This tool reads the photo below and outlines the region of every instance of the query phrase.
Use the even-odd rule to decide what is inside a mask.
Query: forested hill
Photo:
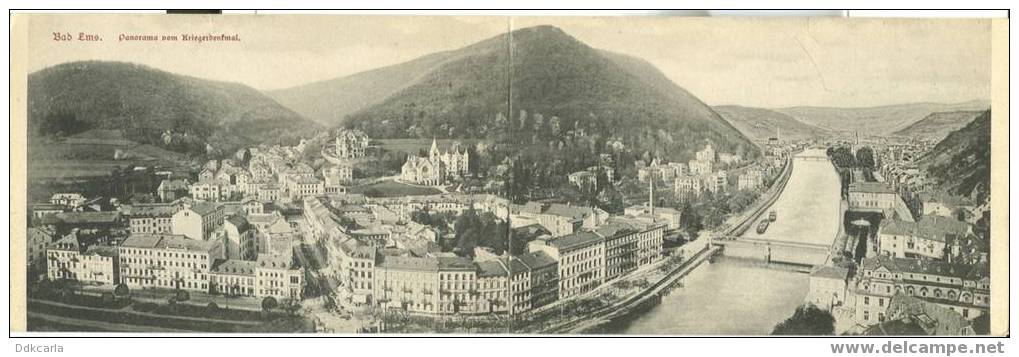
[[[933,150],[920,160],[921,166],[926,168],[929,176],[942,188],[953,194],[971,197],[977,202],[981,202],[990,195],[991,155],[991,112],[987,110],[964,127],[949,134],[946,138],[936,145]]]
[[[643,60],[592,48],[555,27],[541,26],[517,30],[456,50],[433,55],[407,63],[425,73],[405,70],[407,83],[386,98],[348,115],[342,126],[360,129],[377,138],[474,138],[515,145],[558,147],[571,145],[577,137],[589,140],[594,152],[603,152],[608,144],[675,160],[685,160],[709,142],[722,151],[754,156],[759,154],[750,141],[703,102],[671,81],[653,66]],[[336,93],[338,101],[343,102],[342,93]]]
[[[252,88],[241,84],[206,80],[171,73],[137,64],[117,62],[85,61],[61,64],[28,74],[28,125],[31,136],[61,137],[92,129],[121,129],[129,139],[139,142],[164,146],[176,151],[203,153],[207,144],[219,149],[230,150],[238,146],[269,142],[292,141],[315,130],[319,126]],[[166,144],[164,132],[173,138],[174,144]]]

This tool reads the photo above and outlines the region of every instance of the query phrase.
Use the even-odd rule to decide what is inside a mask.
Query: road
[[[841,221],[840,208],[841,200],[839,176],[822,149],[808,149],[794,157],[792,174],[782,193],[768,211],[776,211],[778,220],[770,223],[766,231],[762,234],[757,233],[757,226],[761,220],[768,219],[768,213],[762,214],[742,236],[749,239],[829,247],[838,234]],[[824,159],[811,159],[820,157]]]

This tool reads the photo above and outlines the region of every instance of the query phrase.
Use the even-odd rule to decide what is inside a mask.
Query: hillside
[[[302,115],[323,125],[329,127],[338,125],[346,115],[377,103],[420,78],[438,65],[457,55],[453,52],[442,52],[419,58],[409,62],[359,73],[352,75],[279,90],[267,91],[266,94],[285,106],[294,110]]]
[[[653,66],[640,59],[591,48],[555,27],[541,26],[518,30],[442,55],[443,62],[388,97],[349,115],[342,125],[360,129],[377,138],[489,138],[508,143],[556,145],[556,141],[564,141],[568,133],[580,133],[594,141],[617,140],[638,150],[652,150],[658,155],[675,159],[687,158],[709,141],[723,151],[757,155],[752,145],[742,134],[701,101],[669,80]]]
[[[935,141],[939,141],[945,138],[948,134],[961,128],[983,113],[983,111],[955,111],[951,112],[943,112],[933,113],[925,117],[919,121],[895,132],[894,135],[909,137],[917,137]]]
[[[784,113],[802,122],[835,132],[849,132],[858,131],[862,134],[875,135],[889,135],[914,123],[933,113],[939,112],[984,110],[990,105],[982,101],[970,101],[956,104],[928,103],[914,103],[874,107],[850,108],[818,107],[795,107],[775,109],[776,111]]]
[[[779,134],[783,140],[800,140],[822,138],[830,135],[827,131],[799,121],[788,115],[768,109],[728,105],[713,107],[720,115],[745,135],[755,141],[766,140]]]
[[[300,132],[313,130],[317,125],[254,89],[241,84],[206,80],[175,74],[136,64],[116,62],[87,61],[61,64],[28,74],[28,123],[30,136],[58,138],[94,129],[120,129],[128,139],[142,143],[162,146],[181,152],[204,154],[206,143],[225,151],[244,145],[295,138]]]
[[[933,150],[920,160],[920,166],[926,168],[929,176],[942,188],[952,194],[967,196],[973,198],[978,202],[982,202],[990,193],[990,186],[991,150],[990,146],[991,136],[991,120],[990,111],[984,111],[981,115],[962,128],[951,133],[935,146]]]

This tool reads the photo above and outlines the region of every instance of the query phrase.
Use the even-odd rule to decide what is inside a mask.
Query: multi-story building
[[[27,232],[26,249],[27,257],[26,262],[28,267],[33,268],[37,268],[40,272],[46,267],[47,249],[53,242],[55,235],[54,231],[45,227],[28,227]]]
[[[816,306],[825,310],[829,310],[833,307],[842,305],[846,301],[848,284],[847,282],[848,270],[841,268],[829,266],[822,266],[811,272],[809,280],[809,291],[806,300]]]
[[[116,248],[109,246],[92,245],[86,248],[80,242],[77,232],[72,232],[48,247],[46,251],[47,259],[47,277],[51,280],[59,280],[64,279],[73,280],[92,285],[116,285],[119,281],[119,275],[117,274],[118,260]]]
[[[50,201],[51,204],[60,205],[71,208],[77,207],[83,205],[87,200],[82,194],[78,193],[57,193],[52,195]]]
[[[467,313],[474,313],[476,308],[476,302],[478,298],[477,281],[477,271],[472,261],[466,258],[451,256],[440,256],[436,258],[437,262],[439,291],[437,312],[446,314]]]
[[[713,172],[713,162],[704,160],[692,160],[688,162],[689,171],[689,175],[694,176],[698,176],[705,175],[709,174]]]
[[[173,228],[172,221],[173,215],[177,212],[181,205],[175,202],[167,203],[145,204],[136,204],[131,206],[128,220],[131,234],[150,233],[171,233]]]
[[[180,210],[173,214],[171,221],[172,227],[171,232],[176,235],[182,235],[192,239],[201,240],[207,240],[211,238],[213,232],[222,226],[225,218],[225,212],[222,205],[216,203],[197,201],[183,204]]]
[[[559,299],[566,299],[591,290],[604,282],[605,261],[605,243],[603,238],[595,233],[583,231],[560,237],[549,239],[539,239],[528,243],[528,250],[532,252],[541,251],[546,253],[558,262],[559,276]]]
[[[370,138],[363,132],[359,130],[341,130],[337,135],[335,139],[335,149],[338,157],[343,158],[355,158],[365,156],[365,151],[370,142]]]
[[[895,295],[902,294],[919,298],[945,307],[960,314],[965,318],[971,319],[987,312],[989,307],[989,269],[985,263],[974,265],[954,264],[932,260],[878,256],[870,258],[865,258],[861,264],[854,283],[851,288],[855,294],[856,307],[854,316],[858,323],[867,325],[876,323],[885,319],[890,301]]]
[[[710,143],[705,146],[705,148],[701,150],[696,153],[696,160],[710,162],[714,162],[716,157],[716,153],[714,149]]]
[[[925,215],[917,222],[912,222],[893,219],[882,223],[877,232],[880,252],[891,257],[906,257],[911,258],[918,257],[940,259],[947,256],[953,257],[959,254],[961,239],[966,237],[972,233],[971,226],[967,223],[946,217],[933,215]]]
[[[559,298],[559,275],[558,262],[543,251],[536,251],[523,254],[516,259],[528,267],[531,280],[530,285],[530,296],[531,300],[530,305],[531,308],[538,308],[554,302]]]
[[[763,173],[759,170],[747,170],[747,171],[739,175],[737,181],[737,188],[740,190],[751,191],[760,189],[764,186]]]
[[[895,209],[897,202],[899,198],[897,193],[891,189],[886,184],[879,182],[854,182],[849,185],[848,192],[848,198],[850,209],[862,209],[891,210]]]
[[[401,181],[429,185],[441,185],[451,178],[464,176],[468,173],[470,157],[468,151],[454,147],[452,151],[440,152],[437,146],[437,142],[434,139],[428,157],[420,157],[416,155],[408,155],[406,163],[401,167]]]
[[[728,186],[728,180],[727,175],[724,171],[720,171],[706,176],[704,181],[705,183],[705,188],[709,191],[713,193],[717,193],[726,191]]]
[[[214,201],[229,200],[233,194],[234,190],[234,186],[227,181],[216,178],[212,179],[204,179],[194,183],[189,186],[189,191],[192,198],[198,200]]]
[[[275,184],[271,183],[263,186],[258,189],[258,194],[257,198],[261,201],[271,202],[280,200],[282,196],[282,191],[280,187]]]
[[[339,268],[337,272],[340,282],[339,289],[343,290],[349,299],[350,303],[355,306],[362,306],[372,304],[372,295],[374,290],[376,263],[379,248],[370,244],[363,244],[355,239],[347,239],[342,241],[335,239],[330,241],[335,245],[337,254],[330,255],[335,259],[330,265]]]
[[[233,259],[250,260],[255,258],[257,254],[255,231],[244,216],[235,214],[224,220],[225,241],[224,239],[224,250],[226,259]]]
[[[508,272],[499,261],[495,260],[476,262],[477,269],[477,283],[479,295],[477,299],[477,311],[483,313],[504,313],[508,311],[509,307],[509,281]]]
[[[675,183],[675,194],[680,195],[689,194],[694,195],[698,195],[704,190],[703,178],[700,176],[681,176],[676,178]]]
[[[572,206],[561,204],[548,204],[533,202],[529,202],[520,206],[514,206],[515,213],[522,218],[533,220],[545,228],[554,236],[561,236],[570,234],[583,228],[592,229],[603,223],[609,216],[607,212],[595,207]]]
[[[132,288],[149,288],[178,289],[205,292],[209,291],[209,272],[215,260],[224,258],[221,241],[206,241],[191,239],[183,235],[161,234],[136,234],[127,238],[119,247],[121,281]]]
[[[580,190],[584,192],[592,192],[596,189],[597,185],[597,179],[595,174],[589,171],[578,171],[568,175],[568,180],[571,184],[575,186]]]
[[[251,260],[225,259],[215,261],[209,272],[209,292],[213,294],[220,294],[230,296],[255,296],[256,289],[255,272],[256,262]]]
[[[260,254],[257,258],[254,272],[256,285],[255,297],[272,297],[278,299],[286,299],[299,300],[303,298],[303,279],[304,273],[303,268],[296,267],[293,261],[292,255],[282,255]]]
[[[375,269],[375,274],[373,297],[380,306],[389,308],[393,307],[403,309],[410,312],[429,313],[439,313],[439,261],[433,258],[382,255]]]
[[[325,194],[325,188],[324,184],[321,180],[307,176],[297,176],[288,178],[285,185],[286,194],[293,200],[296,200],[308,196],[313,196]]]

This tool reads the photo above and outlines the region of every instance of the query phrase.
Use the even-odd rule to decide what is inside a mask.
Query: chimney
[[[654,210],[655,206],[654,195],[654,179],[652,178],[650,179],[649,180],[649,202],[648,204],[649,208],[649,212],[652,217],[652,221],[656,220],[655,219]]]

